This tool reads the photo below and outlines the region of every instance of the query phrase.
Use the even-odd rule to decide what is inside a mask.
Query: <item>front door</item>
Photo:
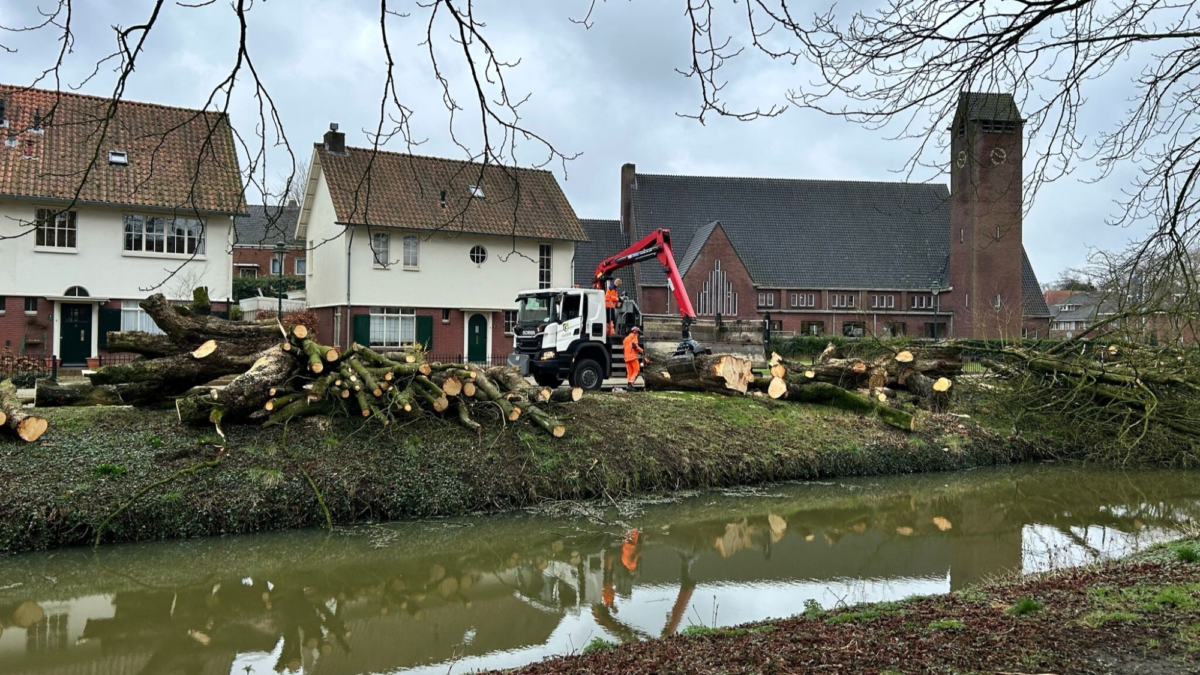
[[[468,344],[468,362],[483,363],[487,358],[487,343],[488,339],[487,328],[487,318],[481,314],[472,314],[469,319],[467,328],[468,332],[467,340]]]
[[[92,317],[92,304],[64,303],[61,307],[61,322],[59,355],[64,366],[81,367],[86,365],[86,361],[91,355]]]

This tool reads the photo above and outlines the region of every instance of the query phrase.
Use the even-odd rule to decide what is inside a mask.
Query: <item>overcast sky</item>
[[[676,115],[698,110],[698,86],[675,71],[688,65],[690,30],[680,3],[663,0],[611,0],[597,6],[590,31],[568,20],[583,16],[589,0],[476,0],[477,11],[487,23],[486,35],[503,59],[521,64],[507,74],[513,98],[532,95],[522,108],[523,123],[576,160],[552,166],[579,217],[616,219],[619,205],[618,176],[622,163],[633,162],[645,173],[897,181],[916,140],[888,140],[894,133],[870,130],[838,118],[793,108],[777,118],[748,122],[714,119],[706,125]],[[369,145],[365,131],[378,125],[384,69],[377,2],[309,0],[259,0],[249,15],[248,44],[255,67],[277,107],[290,145],[303,160],[331,122],[338,121],[350,145]],[[167,1],[126,92],[126,98],[187,107],[201,107],[214,86],[228,75],[236,55],[238,25],[228,0],[194,10]],[[1115,249],[1142,232],[1105,225],[1130,174],[1128,170],[1098,183],[1087,182],[1096,172],[1085,171],[1050,185],[1039,194],[1024,225],[1024,243],[1042,282],[1052,281],[1063,268],[1083,264],[1089,246]],[[464,157],[447,133],[448,117],[422,41],[426,12],[413,4],[395,3],[413,16],[391,20],[390,38],[404,104],[413,111],[412,124],[422,155]],[[76,3],[73,19],[76,41],[63,72],[63,85],[77,86],[115,46],[114,25],[129,26],[146,20],[152,1],[90,0]],[[810,69],[750,54],[729,68],[728,101],[744,107],[785,103],[784,92],[809,82]],[[0,82],[27,85],[52,62],[60,46],[48,33],[0,33],[0,43],[18,51],[0,54]],[[1083,125],[1092,132],[1109,127],[1122,108],[1132,65],[1101,82],[1091,93]],[[258,119],[248,77],[240,78],[231,117],[240,134],[253,140]],[[443,71],[461,96],[467,73],[443,25],[435,43]],[[22,25],[37,20],[35,5],[51,9],[51,0],[0,0],[0,26]],[[81,91],[110,96],[115,79],[111,61]],[[266,174],[273,180],[289,171],[287,152],[273,145]],[[523,145],[518,160],[527,166],[545,156],[536,146]],[[469,146],[477,143],[467,117],[459,117],[459,129]],[[948,176],[920,175],[948,184]],[[405,150],[398,140],[386,149]]]

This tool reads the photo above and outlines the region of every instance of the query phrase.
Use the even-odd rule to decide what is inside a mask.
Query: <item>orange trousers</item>
[[[625,361],[627,372],[627,380],[630,385],[632,385],[640,373],[640,362],[637,360],[627,360]]]

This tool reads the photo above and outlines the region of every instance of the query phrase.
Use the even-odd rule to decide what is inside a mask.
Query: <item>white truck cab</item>
[[[565,381],[588,390],[598,390],[605,378],[625,376],[622,339],[632,326],[640,324],[640,313],[632,300],[625,299],[616,317],[614,333],[609,331],[604,292],[597,289],[553,288],[521,293],[517,299],[519,307],[515,332],[515,352],[509,359],[510,364],[518,368],[522,375],[532,375],[540,385],[555,387]]]

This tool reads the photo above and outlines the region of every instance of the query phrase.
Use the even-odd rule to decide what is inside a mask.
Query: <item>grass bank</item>
[[[1192,540],[1155,548],[1125,561],[1009,581],[935,597],[824,610],[814,607],[799,616],[730,628],[690,627],[677,637],[618,646],[597,640],[585,647],[583,655],[554,659],[506,672],[510,675],[560,675],[605,672],[638,673],[815,673],[846,672],[897,675],[909,673],[1036,673],[1175,674],[1200,672],[1200,542]]]
[[[643,393],[594,395],[562,410],[570,435],[557,441],[525,424],[493,429],[476,437],[454,423],[428,418],[386,427],[354,420],[314,418],[299,421],[288,428],[230,427],[222,461],[150,490],[106,526],[102,540],[112,542],[256,532],[323,525],[326,517],[311,485],[316,485],[334,523],[416,518],[505,509],[551,500],[610,498],[636,493],[824,477],[942,471],[1034,459],[1040,452],[1028,443],[1009,441],[998,431],[950,417],[922,416],[919,431],[906,435],[869,418],[822,407],[698,394]],[[52,426],[41,442],[31,445],[0,442],[0,553],[89,544],[99,525],[140,490],[183,469],[214,459],[221,441],[210,429],[180,427],[172,413],[119,408],[46,410]]]

